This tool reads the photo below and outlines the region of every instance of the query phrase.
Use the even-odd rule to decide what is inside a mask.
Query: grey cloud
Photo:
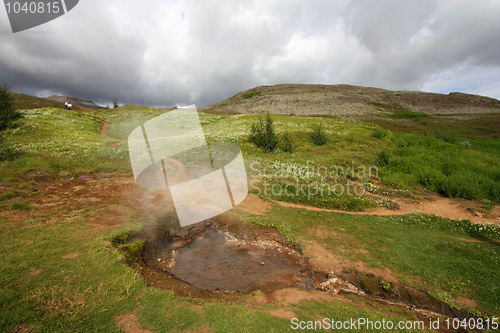
[[[497,73],[500,67],[500,3],[493,1],[293,1],[131,1],[108,0],[105,4],[96,0],[82,1],[68,14],[43,26],[18,34],[2,32],[0,44],[0,81],[7,82],[17,91],[40,94],[50,92],[84,97],[105,104],[116,96],[123,103],[164,106],[195,103],[199,105],[215,103],[240,91],[262,84],[292,83],[355,84],[393,89],[431,89],[442,92],[463,89],[500,98],[499,79],[492,78],[491,72]]]

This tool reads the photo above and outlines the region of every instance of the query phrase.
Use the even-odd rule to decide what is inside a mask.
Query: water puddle
[[[314,282],[311,278],[302,275],[286,255],[285,250],[274,247],[267,247],[262,245],[245,243],[214,230],[210,230],[201,238],[196,239],[181,247],[173,253],[174,264],[170,270],[171,274],[195,287],[206,290],[213,291],[217,290],[233,292],[238,291],[247,291],[275,283],[280,283],[290,286],[296,286],[306,288],[312,286]]]

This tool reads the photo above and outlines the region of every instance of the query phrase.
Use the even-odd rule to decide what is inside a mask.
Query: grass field
[[[297,291],[296,302],[262,302],[262,293],[256,292],[232,301],[197,299],[150,287],[128,265],[124,254],[111,245],[111,239],[125,230],[138,230],[155,220],[153,214],[137,205],[127,151],[126,140],[131,129],[167,110],[143,107],[124,106],[113,110],[79,110],[77,114],[58,108],[26,109],[21,127],[3,133],[5,143],[15,152],[11,159],[0,163],[0,331],[10,332],[21,327],[33,328],[40,332],[120,332],[120,316],[130,315],[141,328],[157,332],[235,332],[284,332],[291,331],[290,320],[276,315],[276,310],[293,313],[303,320],[366,318],[373,320],[419,320],[410,309],[381,304],[354,296],[332,295],[316,291]],[[289,135],[296,147],[293,153],[276,152],[265,153],[248,141],[249,128],[259,116],[199,114],[208,141],[229,141],[238,143],[243,151],[250,177],[250,190],[266,198],[318,207],[351,210],[365,210],[375,206],[391,206],[391,198],[423,193],[498,203],[500,191],[500,150],[498,138],[473,139],[440,137],[387,131],[372,124],[317,117],[273,116],[278,136]],[[422,214],[383,216],[358,215],[291,208],[273,204],[270,209],[260,214],[234,210],[228,213],[244,223],[272,226],[300,245],[311,260],[336,263],[341,273],[349,274],[357,270],[384,270],[406,286],[428,291],[433,297],[477,316],[492,318],[500,316],[500,277],[499,228]],[[392,195],[364,196],[293,192],[297,180],[300,185],[316,189],[322,186],[373,185]],[[318,125],[322,125],[329,139],[325,146],[316,146],[309,140],[309,133]],[[89,116],[111,123],[105,138],[99,132],[102,123]],[[99,221],[118,218],[127,222],[109,227]],[[263,192],[273,187],[291,190],[294,194]]]

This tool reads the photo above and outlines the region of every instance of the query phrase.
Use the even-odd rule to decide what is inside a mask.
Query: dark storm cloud
[[[444,92],[459,90],[500,97],[500,3],[493,1],[197,1],[110,1],[84,0],[69,13],[51,22],[28,31],[12,34],[7,24],[5,11],[0,10],[0,81],[8,83],[16,91],[45,96],[54,93],[84,97],[106,105],[116,96],[120,103],[155,105],[196,104],[200,105],[214,103],[243,90],[262,84],[293,83],[320,83],[327,84],[346,83],[395,89],[426,90]]]

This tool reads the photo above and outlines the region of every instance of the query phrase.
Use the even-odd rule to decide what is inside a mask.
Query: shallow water
[[[209,230],[202,239],[196,239],[179,249],[175,259],[175,263],[170,272],[180,279],[198,288],[208,290],[239,291],[244,291],[270,283],[281,283],[306,287],[313,283],[312,279],[302,276],[298,271],[285,261],[284,254],[276,249],[265,249],[254,245],[242,244],[236,241],[228,241],[223,234],[216,231]]]

